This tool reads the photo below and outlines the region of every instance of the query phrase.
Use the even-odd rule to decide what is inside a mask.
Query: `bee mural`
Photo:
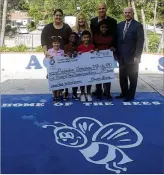
[[[54,125],[44,125],[41,127],[46,128],[50,126],[54,128],[54,132],[56,143],[67,147],[78,148],[78,149],[88,162],[95,164],[104,165],[107,170],[114,172],[118,174],[124,171],[128,171],[124,164],[134,161],[127,156],[123,150],[129,148],[137,147],[142,143],[143,137],[137,129],[130,125],[125,123],[121,123],[117,122],[104,125],[99,121],[95,119],[87,117],[79,117],[72,121],[72,126],[67,126],[66,124],[59,122],[54,122]]]

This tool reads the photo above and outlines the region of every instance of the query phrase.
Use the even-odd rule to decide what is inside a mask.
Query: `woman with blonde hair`
[[[86,30],[90,32],[91,34],[91,31],[87,22],[87,20],[84,14],[82,12],[80,13],[76,16],[76,25],[72,28],[73,32],[76,32],[79,36],[81,39],[81,35],[84,30]]]

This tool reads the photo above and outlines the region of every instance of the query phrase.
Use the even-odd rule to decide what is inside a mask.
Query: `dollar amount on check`
[[[92,53],[88,52],[87,53],[83,53],[74,58],[65,57],[59,56],[57,56],[51,59],[47,59],[48,65],[47,70],[48,72],[49,90],[56,90],[66,88],[77,87],[81,86],[99,84],[103,83],[110,82],[114,79],[114,59],[113,54],[114,53],[109,50],[105,50],[97,52],[96,51]]]

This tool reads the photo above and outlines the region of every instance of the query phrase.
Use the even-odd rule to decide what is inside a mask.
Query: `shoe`
[[[72,97],[74,100],[78,100],[78,98],[77,93],[73,93],[72,96]]]
[[[52,97],[53,101],[53,103],[57,103],[58,102],[58,98],[56,97]]]
[[[97,100],[102,100],[103,99],[102,95],[98,95],[96,96]]]
[[[98,100],[102,100],[103,98],[102,92],[98,93],[97,93],[96,97]]]
[[[107,96],[106,92],[103,92],[103,96],[106,97]]]
[[[134,97],[126,97],[124,100],[124,102],[129,102],[134,100]]]
[[[88,102],[92,102],[92,98],[90,94],[87,94],[87,100]]]
[[[107,97],[106,98],[111,101],[113,100],[112,96],[109,94],[105,96]]]
[[[69,93],[67,92],[65,92],[63,98],[65,100],[69,99]]]
[[[126,98],[122,93],[120,95],[115,97],[117,99],[121,99]]]
[[[96,96],[97,95],[97,91],[95,91],[91,93],[93,94],[91,95]]]
[[[86,100],[86,98],[84,94],[80,96],[80,98],[81,102],[85,102]]]

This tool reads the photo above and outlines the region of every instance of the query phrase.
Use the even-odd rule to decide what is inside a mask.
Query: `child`
[[[91,33],[88,31],[86,30],[82,32],[82,39],[81,37],[82,44],[78,46],[78,50],[77,48],[79,54],[86,52],[94,52],[95,47],[94,46],[93,44],[90,44],[91,38]],[[85,86],[82,86],[80,87],[81,91],[81,96],[80,98],[82,102],[87,101],[85,100],[89,101],[92,101],[91,92],[91,85],[88,85],[87,88],[87,94],[85,97]]]
[[[51,57],[49,58],[51,59],[55,56],[64,56],[64,50],[60,49],[60,44],[62,40],[63,39],[59,36],[55,36],[51,37],[52,39],[52,47],[54,48],[49,49],[48,52]],[[55,101],[60,99],[61,94],[62,90],[56,90],[51,92],[53,92],[53,100],[55,103]]]
[[[73,32],[72,32],[69,38],[69,44],[68,44],[64,46],[64,50],[65,56],[70,56],[68,57],[72,58],[77,56],[77,49],[79,41],[79,37],[77,33]],[[78,87],[73,87],[72,90],[73,93],[72,98],[76,100],[78,99],[77,94]],[[66,99],[68,99],[68,89],[69,88],[65,89],[65,92],[64,97]]]
[[[99,22],[98,30],[99,29],[97,33],[95,34],[93,38],[93,42],[96,48],[96,50],[103,50],[110,49],[111,51],[115,51],[114,46],[113,48],[114,44],[113,37],[110,35],[109,30],[108,21],[105,19]],[[110,83],[105,83],[103,84],[104,90],[104,96],[105,96],[110,100],[112,100],[112,97],[110,93],[111,83],[109,82]],[[102,99],[102,95],[103,93],[102,88],[102,84],[97,84],[96,87],[96,91],[97,99]]]

